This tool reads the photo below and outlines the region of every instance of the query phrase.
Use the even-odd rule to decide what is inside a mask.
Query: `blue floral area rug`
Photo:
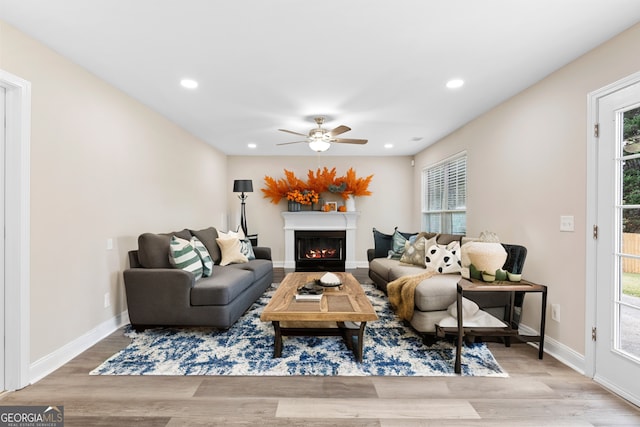
[[[261,322],[259,316],[275,290],[271,288],[245,313],[233,327],[226,331],[209,328],[157,328],[138,333],[128,327],[125,333],[133,342],[90,373],[94,375],[210,375],[277,376],[300,375],[335,376],[454,376],[455,347],[449,342],[442,341],[428,347],[410,327],[405,327],[389,306],[386,296],[372,285],[363,285],[367,294],[379,317],[377,321],[366,323],[363,363],[358,363],[340,337],[283,337],[282,358],[273,359],[273,328],[270,322]],[[508,377],[484,343],[463,346],[462,361],[462,376],[477,376]]]

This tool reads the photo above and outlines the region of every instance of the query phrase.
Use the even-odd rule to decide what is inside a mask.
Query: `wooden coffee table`
[[[340,278],[341,287],[325,287],[321,301],[296,301],[295,296],[298,288],[322,276],[326,272],[296,272],[287,274],[261,315],[261,321],[271,321],[274,327],[274,358],[280,357],[282,352],[282,336],[342,336],[348,348],[353,351],[357,361],[361,362],[363,355],[363,339],[366,322],[379,319],[362,287],[351,273],[339,272],[334,273]]]

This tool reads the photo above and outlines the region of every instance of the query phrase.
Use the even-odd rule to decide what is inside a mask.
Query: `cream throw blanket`
[[[387,292],[389,300],[396,313],[401,319],[409,321],[412,319],[414,311],[415,301],[415,289],[422,281],[435,275],[435,271],[430,270],[416,275],[401,277],[387,284]]]

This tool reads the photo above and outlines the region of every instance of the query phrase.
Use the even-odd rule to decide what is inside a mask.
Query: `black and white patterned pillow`
[[[435,271],[441,274],[454,273],[461,272],[460,245],[457,240],[446,245],[440,245],[438,244],[432,245],[425,251],[425,264],[427,269]]]

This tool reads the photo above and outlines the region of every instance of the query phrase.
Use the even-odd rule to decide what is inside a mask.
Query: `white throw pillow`
[[[474,316],[479,310],[479,306],[475,302],[463,297],[462,302],[463,319],[470,318]],[[453,317],[457,319],[457,301],[456,301],[450,305],[447,310],[448,314]]]
[[[227,265],[234,263],[244,263],[249,262],[247,258],[241,251],[242,247],[239,238],[217,238],[216,241],[221,250],[222,256],[220,263],[221,267]]]
[[[239,239],[241,248],[240,250],[243,255],[249,260],[256,259],[255,254],[252,245],[250,241],[244,234],[242,230],[237,231],[239,232],[230,231],[226,233],[219,232],[219,238],[224,239]]]

